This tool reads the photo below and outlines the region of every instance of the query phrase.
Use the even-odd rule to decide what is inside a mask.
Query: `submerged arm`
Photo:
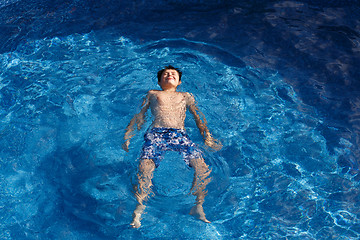
[[[126,133],[125,131],[124,138],[125,142],[122,147],[126,151],[130,150],[129,149],[130,139],[135,135],[134,130],[134,125],[136,125],[138,130],[140,130],[145,121],[145,114],[148,109],[150,105],[149,97],[149,93],[144,100],[142,104],[142,108],[140,112],[133,117],[130,122],[126,128]]]
[[[188,96],[188,108],[190,112],[191,112],[193,116],[197,126],[203,138],[206,145],[214,149],[215,150],[219,150],[223,147],[220,141],[212,137],[212,136],[207,126],[207,122],[205,117],[204,115],[199,109],[196,105],[194,97],[190,94]]]

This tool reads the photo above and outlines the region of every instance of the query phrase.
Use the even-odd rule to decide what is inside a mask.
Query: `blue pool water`
[[[0,239],[359,239],[360,230],[359,153],[359,108],[360,18],[358,1],[177,1],[117,1],[113,0],[95,1],[85,0],[53,1],[7,0],[0,3],[0,228]],[[213,152],[205,148],[192,117],[186,119],[187,133],[203,148],[206,161],[213,171],[204,207],[211,224],[206,224],[187,215],[195,200],[189,193],[193,173],[176,154],[168,153],[154,176],[154,197],[150,199],[140,229],[131,229],[129,225],[136,202],[133,194],[142,137],[151,121],[151,117],[134,138],[128,154],[121,149],[124,130],[133,115],[139,111],[142,98],[149,89],[158,89],[155,73],[168,63],[180,68],[184,73],[180,90],[193,93],[200,108],[207,118],[210,130],[224,145],[221,151]]]

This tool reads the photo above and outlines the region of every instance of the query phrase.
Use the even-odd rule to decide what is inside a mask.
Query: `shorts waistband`
[[[166,133],[170,132],[185,133],[186,133],[185,129],[170,128],[162,127],[156,127],[149,129],[148,132]]]

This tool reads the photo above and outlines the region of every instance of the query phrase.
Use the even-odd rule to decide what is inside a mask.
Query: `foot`
[[[130,226],[133,228],[139,228],[141,225],[140,219],[136,219],[135,216],[133,220],[130,224]]]
[[[207,223],[210,223],[210,221],[206,219],[204,211],[202,205],[198,204],[199,205],[196,205],[191,209],[189,214],[196,217],[201,220]]]
[[[141,225],[141,221],[140,223],[141,217],[141,216],[145,208],[145,206],[143,205],[137,205],[137,206],[133,213],[133,220],[130,224],[131,227],[134,228],[139,228]]]

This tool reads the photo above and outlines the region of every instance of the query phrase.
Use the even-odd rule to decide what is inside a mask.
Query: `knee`
[[[155,165],[153,161],[150,159],[145,159],[141,160],[141,161],[139,165],[139,171],[142,172],[151,172],[155,169]]]
[[[208,166],[204,161],[203,159],[195,159],[191,160],[191,166],[194,168],[195,172],[199,173],[200,174],[205,174],[209,175],[211,171],[210,171]]]

